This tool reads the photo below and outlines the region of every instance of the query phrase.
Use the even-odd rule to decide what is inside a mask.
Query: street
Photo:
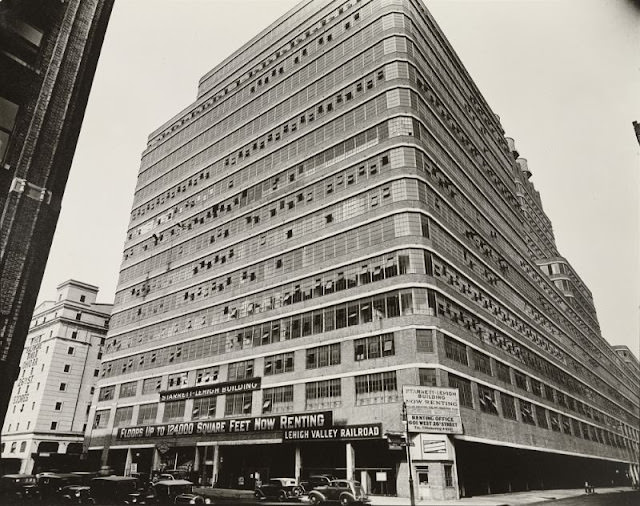
[[[584,495],[580,496],[550,501],[539,502],[534,504],[538,505],[545,504],[550,504],[562,506],[635,506],[640,504],[640,491],[631,492],[600,494],[596,493],[588,496]]]

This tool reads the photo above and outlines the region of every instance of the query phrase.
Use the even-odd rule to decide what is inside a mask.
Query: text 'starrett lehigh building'
[[[142,160],[95,408],[87,434],[89,457],[122,471],[181,468],[206,483],[249,488],[269,477],[330,473],[360,480],[370,493],[408,495],[407,458],[401,442],[403,385],[456,388],[462,427],[441,415],[439,428],[411,432],[412,469],[418,497],[443,498],[521,489],[637,480],[638,372],[621,360],[601,336],[590,292],[556,247],[552,230],[527,166],[423,4],[417,0],[323,1],[303,1],[201,79],[196,101],[151,134]]]

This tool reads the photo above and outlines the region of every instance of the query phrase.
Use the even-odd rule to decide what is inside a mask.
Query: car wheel
[[[347,506],[352,502],[350,497],[347,495],[345,494],[340,497],[340,504],[343,506]]]
[[[309,498],[309,503],[313,506],[317,506],[321,503],[320,498],[316,495],[310,495]]]
[[[278,497],[278,501],[283,502],[287,500],[287,497],[286,492],[281,490],[279,493]]]
[[[255,498],[259,500],[260,498],[261,500],[261,494],[257,491],[255,491],[254,494]]]
[[[297,486],[293,488],[292,492],[294,496],[299,497],[303,495],[304,493],[304,488],[300,486]]]

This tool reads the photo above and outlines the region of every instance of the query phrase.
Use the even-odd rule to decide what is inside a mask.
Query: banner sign
[[[340,426],[317,429],[299,429],[285,430],[283,433],[283,440],[288,441],[294,440],[301,441],[329,441],[364,439],[377,439],[382,437],[382,425],[379,423],[375,424],[367,424]]]
[[[195,398],[217,396],[217,395],[237,393],[258,390],[261,388],[261,377],[229,382],[224,382],[208,385],[204,385],[160,392],[160,402],[165,402],[179,400],[185,400]]]
[[[403,399],[406,406],[408,430],[412,432],[463,434],[459,405],[459,393],[458,389],[434,387],[403,385]]]
[[[285,415],[255,417],[251,418],[232,418],[216,420],[171,423],[159,425],[125,427],[117,429],[117,439],[170,438],[208,435],[213,434],[237,434],[276,431],[281,430],[312,429],[322,429],[332,426],[332,411],[325,412]]]

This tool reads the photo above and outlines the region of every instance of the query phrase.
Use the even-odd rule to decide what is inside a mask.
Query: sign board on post
[[[406,405],[408,429],[411,432],[458,434],[463,434],[459,405],[459,394],[458,389],[435,387],[403,385],[403,399]]]

